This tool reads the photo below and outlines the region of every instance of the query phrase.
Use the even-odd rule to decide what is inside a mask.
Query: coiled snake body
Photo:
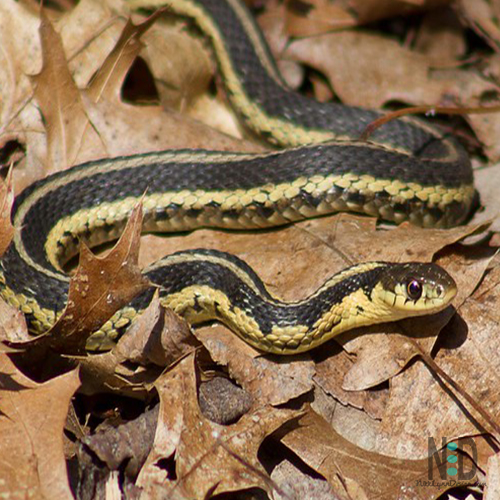
[[[474,191],[471,167],[466,154],[456,142],[420,120],[405,118],[383,125],[366,143],[358,139],[365,127],[380,115],[376,112],[334,104],[322,104],[286,89],[254,20],[239,0],[170,0],[169,5],[175,13],[191,18],[210,39],[229,99],[248,127],[284,149],[263,154],[250,154],[197,150],[164,151],[90,162],[34,183],[17,197],[13,211],[16,236],[0,263],[0,295],[25,313],[34,334],[45,331],[56,321],[66,303],[69,279],[61,270],[61,262],[75,254],[81,238],[93,245],[116,239],[135,204],[144,193],[145,231],[188,231],[201,227],[252,229],[270,227],[344,210],[364,213],[399,223],[405,220],[424,226],[446,227],[461,223],[470,212]],[[148,277],[160,290],[161,301],[194,323],[219,319],[249,343],[264,351],[287,354],[305,351],[350,328],[438,311],[447,306],[457,290],[449,274],[434,264],[370,262],[353,266],[332,277],[310,297],[295,303],[284,303],[269,294],[255,272],[235,256],[213,250],[195,250],[173,254],[144,270]],[[89,337],[87,344],[89,350],[109,349],[117,336],[147,304],[153,293],[153,286]]]

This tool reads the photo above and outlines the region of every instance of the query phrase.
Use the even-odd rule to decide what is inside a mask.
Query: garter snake
[[[166,232],[191,230],[201,227],[252,229],[275,226],[344,210],[361,212],[398,223],[407,220],[422,226],[446,227],[461,223],[470,212],[474,191],[470,161],[456,141],[420,120],[409,118],[392,121],[375,132],[368,142],[357,140],[366,125],[379,116],[379,112],[333,104],[323,104],[288,90],[252,17],[239,0],[169,0],[171,10],[194,21],[211,42],[228,98],[247,126],[283,149],[261,154],[250,154],[195,150],[163,151],[89,162],[34,183],[16,198],[12,215],[17,234],[0,263],[0,295],[26,313],[31,331],[37,334],[48,329],[59,316],[66,303],[69,279],[61,270],[61,262],[76,254],[80,238],[93,245],[117,239],[133,206],[144,193],[145,230]],[[449,274],[434,264],[370,262],[353,266],[332,277],[309,298],[287,304],[270,295],[252,269],[237,257],[214,250],[195,250],[173,254],[146,269],[145,273],[160,290],[161,301],[194,323],[210,320],[222,321],[249,343],[264,351],[288,354],[305,351],[350,328],[438,311],[447,306],[457,289]],[[153,286],[120,311],[86,342],[90,350],[108,349],[116,337],[147,304],[153,293]]]

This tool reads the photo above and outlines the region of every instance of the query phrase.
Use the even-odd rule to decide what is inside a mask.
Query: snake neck
[[[146,270],[147,277],[154,283],[160,284],[160,298],[164,306],[169,307],[193,324],[197,324],[212,320],[222,322],[248,343],[263,351],[282,354],[293,354],[308,350],[351,328],[395,318],[395,311],[382,313],[380,308],[376,311],[373,305],[372,294],[388,264],[375,262],[353,266],[334,276],[308,298],[294,302],[284,302],[270,293],[252,269],[241,260],[229,254],[212,250],[195,250],[173,254]],[[143,307],[139,302],[134,307]]]

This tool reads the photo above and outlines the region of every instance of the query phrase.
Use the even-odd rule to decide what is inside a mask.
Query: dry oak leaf
[[[357,25],[357,19],[349,10],[338,4],[333,4],[327,0],[309,0],[306,2],[287,2],[285,14],[286,31],[290,37],[310,37],[315,36],[336,30],[346,29]]]
[[[2,299],[0,299],[0,352],[18,352],[18,350],[8,345],[11,343],[19,343],[28,342],[33,338],[29,335],[24,314],[18,309],[8,304]]]
[[[484,500],[495,500],[500,497],[500,457],[498,453],[489,458],[487,463],[486,472],[486,477],[487,479],[484,492]]]
[[[69,71],[60,35],[55,30],[42,8],[40,14],[41,21],[40,30],[40,35],[43,58],[43,65],[42,70],[38,75],[30,77],[34,84],[34,94],[45,120],[47,136],[47,156],[45,160],[46,172],[50,173],[63,170],[74,164],[80,150],[84,132],[87,127],[88,121],[80,94]]]
[[[199,343],[192,333],[187,323],[172,311],[161,306],[157,292],[148,306],[120,338],[115,346],[109,352],[95,356],[85,356],[80,359],[81,373],[83,384],[82,393],[91,394],[102,392],[103,387],[121,394],[127,394],[135,398],[146,397],[149,393],[153,383],[161,373],[162,369],[173,364],[181,358],[198,347]]]
[[[366,498],[382,500],[412,500],[416,498],[423,500],[432,500],[451,487],[453,476],[447,476],[446,471],[448,464],[441,454],[431,461],[433,470],[429,471],[429,462],[427,458],[420,460],[405,460],[393,458],[359,448],[341,436],[321,417],[311,410],[299,420],[299,425],[282,438],[282,442],[312,468],[325,477],[340,498]],[[463,457],[466,470],[476,469],[468,457]],[[437,482],[431,485],[425,484],[431,477]]]
[[[209,421],[202,414],[198,404],[194,355],[191,354],[178,363],[171,371],[167,372],[155,383],[160,397],[160,413],[154,445],[150,455],[138,478],[137,484],[143,488],[143,498],[148,498],[160,489],[167,496],[179,495],[183,498],[203,499],[210,495],[256,487],[271,491],[270,481],[258,460],[257,453],[263,439],[291,419],[296,417],[301,413],[290,410],[278,410],[268,406],[262,407],[244,415],[235,424],[224,426]],[[175,479],[169,478],[168,473],[158,467],[158,461],[167,458],[175,461]]]
[[[450,79],[435,80],[429,78],[429,61],[427,57],[400,46],[397,42],[383,37],[365,33],[347,31],[298,40],[291,43],[283,56],[310,66],[326,75],[334,91],[344,104],[374,108],[379,108],[388,101],[394,100],[411,103],[419,104],[440,102],[443,95],[449,93],[454,87],[454,80]]]
[[[410,15],[416,12],[428,11],[432,12],[438,7],[449,4],[451,0],[418,0],[414,1],[398,0],[349,0],[349,6],[355,13],[359,23],[368,23],[387,18]]]
[[[61,352],[77,354],[85,351],[86,341],[92,333],[97,330],[118,310],[127,304],[136,296],[150,286],[137,264],[142,223],[142,204],[138,204],[134,209],[118,242],[105,257],[95,257],[85,244],[81,244],[80,259],[76,273],[70,281],[67,304],[61,316],[54,325],[40,340]]]
[[[478,211],[473,218],[473,222],[479,222],[493,220],[490,228],[492,232],[500,233],[500,198],[498,195],[500,183],[500,163],[497,163],[475,171],[475,185],[480,195],[481,203],[485,208],[484,211]]]
[[[7,355],[0,353],[0,436],[0,497],[5,498],[18,498],[68,500],[73,498],[68,480],[66,464],[63,449],[63,431],[70,402],[79,385],[78,371],[74,370],[41,384],[35,383],[18,371]]]
[[[12,169],[10,169],[6,182],[0,179],[0,258],[7,249],[14,235],[14,229],[11,220],[11,212],[14,199],[14,192],[12,184]]]
[[[276,405],[283,404],[304,394],[312,389],[315,370],[314,363],[307,354],[290,357],[263,355],[245,343],[233,333],[228,334],[227,329],[219,325],[200,329],[196,332],[196,336],[208,351],[211,357],[217,364],[228,367],[229,375],[252,395],[253,399],[260,405]]]
[[[456,4],[460,10],[463,17],[469,26],[481,37],[497,52],[500,47],[500,27],[498,21],[498,5],[484,0],[461,0]]]

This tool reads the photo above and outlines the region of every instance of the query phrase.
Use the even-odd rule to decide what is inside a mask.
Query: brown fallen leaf
[[[449,93],[454,86],[454,80],[429,78],[429,61],[427,57],[400,46],[395,40],[367,33],[346,31],[297,40],[289,44],[284,56],[312,67],[326,75],[336,94],[343,103],[373,108],[379,108],[388,101],[398,101],[415,104],[434,104],[440,102],[443,94]]]
[[[374,391],[365,390],[371,387],[371,383],[359,390],[351,390],[346,379],[354,368],[358,360],[358,353],[351,355],[337,344],[333,343],[319,353],[314,353],[315,365],[315,369],[314,382],[328,395],[329,401],[328,406],[334,405],[338,402],[358,409],[362,409],[366,412],[373,418],[380,418],[381,409],[381,405],[377,404],[373,405],[373,397]],[[385,399],[389,390],[380,389],[376,392],[380,399],[382,390]],[[337,413],[331,416],[334,420],[328,419],[332,424],[336,422]]]
[[[466,53],[467,47],[465,36],[465,28],[458,18],[456,10],[451,6],[447,5],[443,7],[431,10],[425,14],[419,27],[414,43],[414,47],[417,51],[426,55],[431,58],[433,67],[457,66]]]
[[[162,106],[166,109],[173,109],[185,113],[191,113],[191,109],[207,90],[214,73],[214,64],[205,45],[199,39],[185,36],[185,20],[176,19],[166,11],[167,20],[161,19],[143,36],[144,46],[141,55],[146,61],[153,75]]]
[[[29,341],[30,339],[27,329],[26,321],[23,313],[16,308],[8,304],[2,299],[0,299],[0,352],[10,352],[10,348],[5,344],[3,342],[7,341],[7,343],[14,342],[20,342],[20,343]]]
[[[420,12],[431,11],[437,7],[449,4],[450,0],[418,0],[412,1],[398,0],[349,0],[349,5],[356,14],[360,23],[368,23],[387,18],[398,16],[410,15],[416,12]]]
[[[41,23],[40,28],[40,35],[43,58],[43,64],[42,71],[37,75],[31,77],[34,85],[34,94],[45,120],[47,137],[47,156],[45,160],[45,172],[50,173],[63,170],[74,164],[80,149],[84,131],[88,124],[88,119],[78,90],[69,71],[60,35],[55,31],[42,8],[40,14]]]
[[[110,470],[119,470],[122,465],[125,473],[132,478],[136,477],[147,458],[153,444],[158,416],[159,407],[157,406],[142,414],[137,418],[121,425],[116,428],[112,427],[92,435],[84,437],[78,450],[80,460],[91,463],[95,462],[94,455]],[[91,455],[88,458],[81,455]],[[103,467],[99,464],[101,471]]]
[[[21,374],[6,354],[0,353],[0,434],[2,438],[0,442],[0,478],[0,495],[6,498],[20,497],[29,498],[73,499],[69,484],[63,450],[63,430],[70,401],[79,385],[78,371],[74,370],[41,384],[36,383]]]
[[[147,496],[158,494],[161,487],[162,494],[173,498],[177,495],[184,498],[203,499],[210,495],[255,487],[270,491],[271,483],[257,458],[257,452],[263,439],[287,422],[300,414],[291,410],[278,410],[268,406],[262,407],[242,416],[237,423],[227,426],[218,425],[204,418],[198,405],[194,356],[189,355],[170,371],[164,374],[156,383],[160,398],[160,415],[154,445],[146,464],[140,473],[137,483]],[[170,477],[167,471],[158,467],[159,460],[174,460],[175,478]]]
[[[285,20],[287,33],[292,37],[304,37],[315,36],[335,30],[339,30],[358,25],[356,17],[350,10],[339,4],[333,4],[325,0],[309,0],[305,2],[292,0],[287,2],[286,7]]]
[[[9,170],[9,174],[6,181],[0,180],[0,258],[8,247],[14,235],[14,228],[11,221],[11,212],[14,199],[14,192],[12,184],[12,170]]]
[[[397,459],[364,450],[355,446],[341,436],[322,418],[312,411],[310,411],[300,419],[298,427],[287,434],[280,440],[307,464],[320,474],[325,477],[340,498],[365,498],[410,500],[417,498],[421,500],[434,499],[440,494],[453,486],[453,476],[446,475],[447,459],[438,462],[443,456],[438,456],[431,460],[431,471],[428,458],[420,460],[409,460]],[[477,470],[468,458],[464,457],[464,469]],[[473,484],[476,480],[472,478],[468,484]]]
[[[92,333],[99,329],[117,310],[129,303],[131,299],[150,286],[137,265],[142,221],[142,204],[135,207],[119,240],[112,250],[104,258],[95,257],[85,244],[81,244],[79,265],[77,271],[70,281],[67,304],[61,316],[51,329],[41,338],[42,342],[61,352],[77,354],[85,351],[87,342]]]
[[[122,31],[119,38],[92,80],[87,89],[86,94],[92,101],[96,103],[102,98],[122,98],[119,94],[121,86],[125,77],[133,62],[139,53],[142,47],[140,40],[141,36],[151,27],[160,16],[164,13],[165,9],[159,9],[145,21],[136,25],[129,19]]]
[[[491,220],[492,224],[490,230],[498,234],[500,227],[500,200],[498,194],[498,187],[500,184],[500,164],[497,163],[475,171],[475,184],[480,196],[482,206],[485,207],[483,211],[479,211],[474,215],[473,222],[478,223]]]
[[[114,392],[136,398],[148,396],[153,383],[159,376],[163,368],[168,367],[199,346],[199,342],[193,335],[187,323],[170,310],[160,305],[159,297],[156,292],[150,304],[121,337],[116,344],[109,352],[92,356],[86,356],[80,359],[81,375],[84,386],[82,390],[87,394],[99,393],[105,388]]]
[[[457,5],[459,6],[461,13],[471,28],[481,37],[496,50],[500,47],[500,27],[498,24],[498,6],[484,0],[460,0]]]
[[[256,351],[233,334],[228,334],[225,328],[217,326],[200,329],[196,334],[210,354],[213,360],[223,366],[227,366],[231,377],[252,395],[258,405],[276,405],[283,404],[304,394],[312,389],[312,378],[314,374],[314,364],[308,355],[294,356],[293,360],[276,356],[262,356]]]
[[[484,500],[494,500],[500,496],[500,458],[498,454],[497,454],[490,457],[487,463],[487,467],[486,471],[487,479],[484,492]]]

